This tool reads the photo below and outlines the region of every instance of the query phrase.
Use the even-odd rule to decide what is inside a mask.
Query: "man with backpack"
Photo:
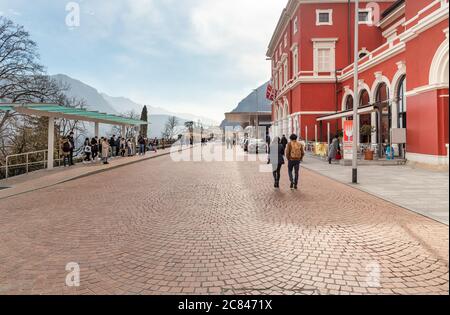
[[[298,188],[300,164],[303,160],[305,154],[305,150],[304,145],[297,141],[298,139],[297,135],[293,134],[290,138],[291,142],[288,143],[286,150],[286,156],[288,160],[288,166],[289,176],[291,184],[290,188],[297,190]]]

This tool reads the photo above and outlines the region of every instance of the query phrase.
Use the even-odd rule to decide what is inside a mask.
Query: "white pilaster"
[[[53,117],[49,117],[48,126],[48,154],[47,159],[48,161],[47,166],[48,170],[52,170],[54,167],[54,122],[55,122]]]

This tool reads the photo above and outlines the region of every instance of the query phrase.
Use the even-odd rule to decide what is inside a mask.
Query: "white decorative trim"
[[[333,25],[333,9],[316,9],[316,26],[329,26]],[[324,14],[322,13],[328,13],[329,17],[329,21],[327,22],[320,22],[320,14]]]
[[[439,47],[436,52],[433,58],[430,69],[429,76],[429,85],[437,84],[448,83],[448,73],[445,73],[446,67],[448,67],[449,59],[449,38],[448,36],[449,32],[449,28],[443,29],[446,38]]]
[[[435,90],[449,88],[449,84],[448,83],[446,84],[437,84],[421,86],[414,89],[406,92],[406,96],[409,97],[418,95],[424,93],[429,92]]]
[[[369,8],[361,8],[357,11],[360,13],[367,12],[368,14],[368,20],[366,21],[362,21],[358,20],[358,24],[361,25],[369,25],[369,26],[373,25],[373,12],[372,8],[368,7]],[[358,17],[359,19],[359,14]]]

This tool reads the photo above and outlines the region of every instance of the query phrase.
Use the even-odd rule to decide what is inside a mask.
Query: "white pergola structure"
[[[95,136],[99,137],[99,124],[105,124],[114,125],[122,127],[122,133],[124,134],[127,127],[135,126],[134,127],[148,124],[148,122],[139,120],[131,119],[119,116],[76,108],[66,107],[55,104],[46,104],[28,103],[24,104],[6,103],[0,103],[0,111],[6,112],[10,111],[14,111],[21,114],[43,117],[48,117],[48,160],[47,165],[48,169],[53,169],[54,165],[54,145],[55,119],[64,119],[91,122],[95,123]]]

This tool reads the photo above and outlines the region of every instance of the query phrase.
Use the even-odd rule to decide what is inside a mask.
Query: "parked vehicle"
[[[248,145],[248,152],[252,154],[267,153],[267,145],[264,139],[250,139]]]

